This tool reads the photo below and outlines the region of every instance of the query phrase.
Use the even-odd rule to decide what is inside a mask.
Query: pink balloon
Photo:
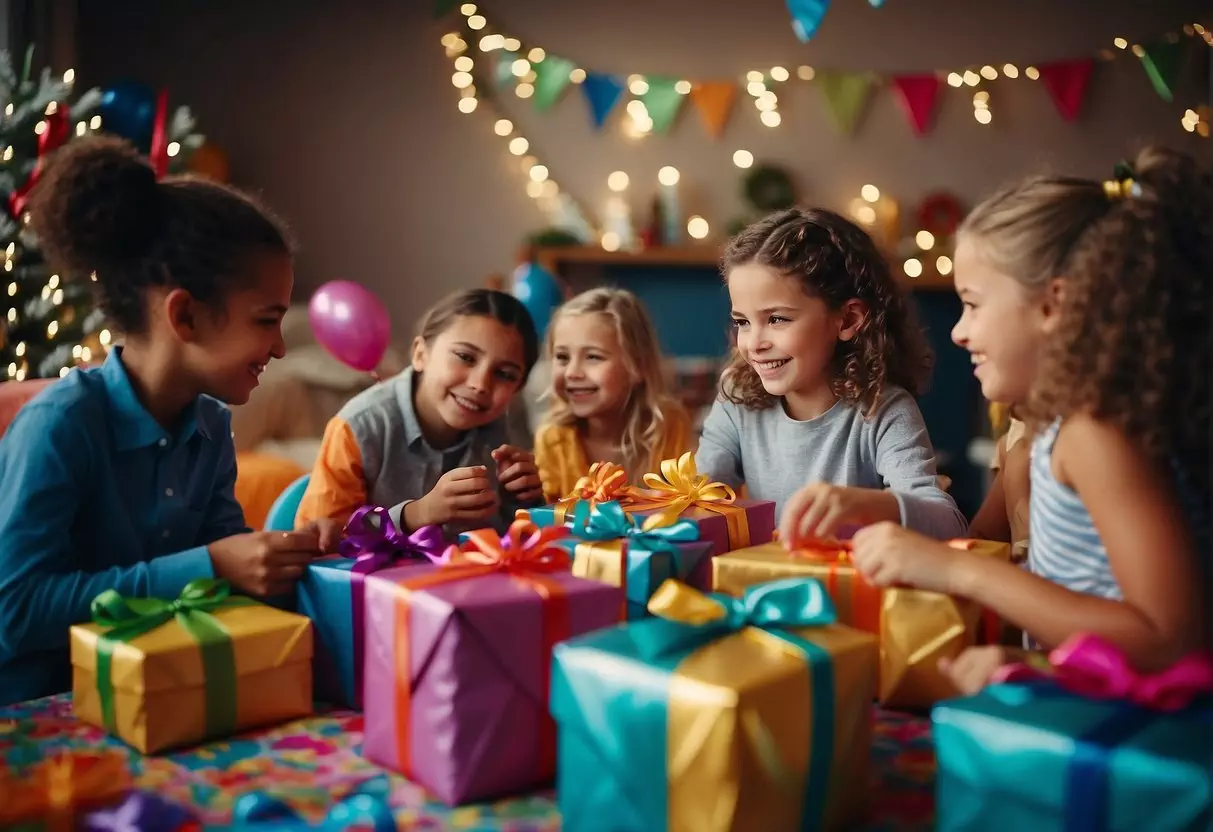
[[[313,295],[309,304],[309,320],[316,340],[336,358],[356,370],[370,372],[379,364],[385,354],[390,341],[390,319],[381,301],[371,292],[357,283],[342,280],[325,283]]]

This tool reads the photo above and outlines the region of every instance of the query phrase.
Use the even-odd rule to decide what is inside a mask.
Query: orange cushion
[[[235,495],[244,512],[246,524],[253,529],[263,529],[270,508],[279,495],[293,482],[307,472],[293,461],[272,455],[249,451],[237,453],[237,478],[235,486]]]

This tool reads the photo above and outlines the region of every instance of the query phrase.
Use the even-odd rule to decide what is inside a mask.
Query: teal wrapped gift
[[[572,523],[572,537],[557,542],[573,555],[572,573],[576,576],[617,586],[624,590],[626,620],[648,617],[647,604],[660,585],[668,579],[676,579],[702,590],[709,590],[711,581],[710,542],[699,540],[699,527],[691,521],[683,520],[662,526],[663,518],[655,515],[643,523],[627,514],[619,502],[609,501],[590,508],[589,502],[581,502],[575,506]]]
[[[1144,676],[1132,669],[1119,651],[1096,637],[1084,635],[1065,643],[1050,655],[1053,671],[1044,675],[1021,664],[1000,670],[999,680],[975,696],[942,702],[931,713],[937,760],[937,829],[1000,832],[1145,832],[1205,832],[1213,823],[1209,762],[1213,741],[1213,665],[1206,656],[1191,656],[1158,675]]]

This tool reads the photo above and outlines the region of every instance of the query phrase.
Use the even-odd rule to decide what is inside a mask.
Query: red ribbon
[[[24,214],[28,204],[30,194],[43,172],[47,156],[66,142],[72,130],[66,105],[57,104],[54,112],[47,114],[44,119],[46,129],[37,137],[37,160],[28,180],[25,184],[9,195],[9,209],[12,216],[18,220]]]
[[[167,130],[168,96],[167,91],[162,89],[158,92],[151,139],[149,159],[158,180],[167,174],[169,161]]]
[[[487,529],[468,532],[466,544],[448,547],[443,568],[397,582],[401,591],[396,600],[396,627],[394,665],[396,672],[395,704],[397,731],[397,753],[401,772],[407,777],[412,776],[408,727],[410,718],[412,685],[409,646],[410,596],[415,591],[491,574],[507,574],[534,590],[541,597],[543,614],[543,676],[540,691],[550,690],[551,653],[554,645],[570,636],[568,601],[564,586],[547,575],[554,573],[567,573],[571,565],[570,553],[555,543],[570,533],[566,527],[555,526],[539,529],[528,518],[520,517],[512,522],[505,537]],[[541,718],[539,779],[548,779],[555,773],[556,751],[556,728],[550,716]]]

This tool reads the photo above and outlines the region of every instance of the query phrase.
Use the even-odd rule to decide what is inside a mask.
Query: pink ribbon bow
[[[1120,649],[1099,636],[1088,634],[1080,634],[1072,637],[1052,651],[1048,656],[1053,672],[1046,672],[1025,664],[1017,663],[1004,666],[995,673],[992,680],[998,682],[1015,682],[1037,680],[1052,680],[1068,691],[1091,699],[1128,701],[1155,711],[1172,712],[1184,709],[1199,695],[1213,693],[1213,660],[1207,652],[1191,652],[1164,670],[1150,674],[1138,672],[1128,661]]]

